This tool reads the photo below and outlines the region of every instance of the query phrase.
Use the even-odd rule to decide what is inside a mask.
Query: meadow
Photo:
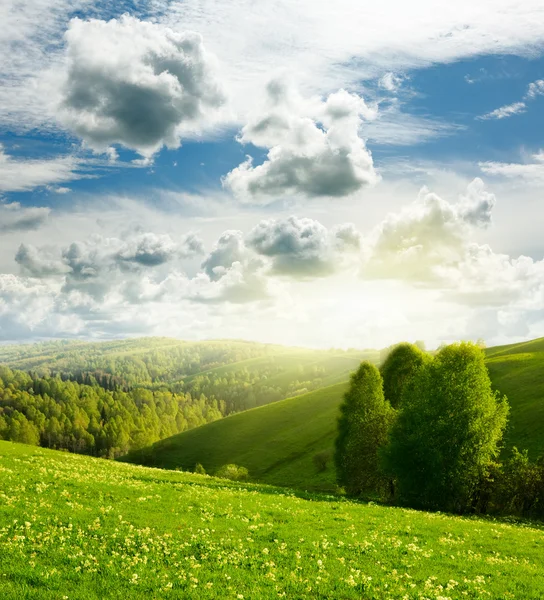
[[[359,503],[325,495],[301,494],[268,486],[228,482],[207,476],[141,467],[0,441],[0,588],[2,599],[63,600],[141,598],[220,598],[242,600],[270,598],[401,599],[535,599],[544,597],[544,529],[538,525],[460,517]]]

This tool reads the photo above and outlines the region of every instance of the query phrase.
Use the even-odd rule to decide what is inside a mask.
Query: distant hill
[[[362,359],[378,360],[378,351],[315,350],[235,340],[217,340],[190,342],[166,338],[153,337],[93,343],[72,341],[62,341],[0,347],[0,364],[47,378],[59,374],[62,378],[89,384],[97,383],[110,390],[121,389],[127,391],[136,386],[154,390],[166,389],[174,393],[190,394],[194,398],[205,397],[206,401],[217,401],[221,407],[221,412],[226,415],[315,390],[347,379],[350,373]]]
[[[148,448],[132,453],[122,460],[166,468],[180,468],[191,471],[198,461],[212,474],[222,464],[235,463],[248,468],[253,480],[303,489],[332,489],[335,484],[334,468],[331,460],[325,471],[319,472],[312,459],[319,452],[332,452],[335,435],[338,408],[347,385],[347,377],[345,382],[310,393],[229,417],[163,440]],[[507,447],[528,448],[533,459],[544,452],[544,339],[487,349],[487,363],[494,387],[507,395],[511,406],[510,424],[505,440]]]

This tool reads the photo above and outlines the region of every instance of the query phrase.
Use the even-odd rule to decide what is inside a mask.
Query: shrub
[[[197,463],[195,466],[194,473],[204,475],[208,474],[207,473],[205,469],[201,463]]]
[[[510,514],[522,516],[544,516],[544,471],[543,464],[533,463],[529,461],[527,450],[520,452],[514,446],[510,458],[499,468],[493,484],[491,499],[491,507],[493,511],[505,514]]]
[[[249,476],[248,470],[244,467],[233,464],[226,464],[219,468],[215,474],[216,478],[217,477],[223,478],[235,481],[240,481],[247,480]]]
[[[315,466],[318,472],[324,472],[327,468],[329,462],[332,456],[330,455],[332,454],[330,450],[325,450],[320,452],[319,452],[314,455],[313,460]]]

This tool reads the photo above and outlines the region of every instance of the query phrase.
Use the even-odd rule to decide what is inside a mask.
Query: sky
[[[371,5],[357,0],[173,1],[6,0],[0,6],[0,274],[0,342],[20,342],[64,338],[96,340],[151,335],[192,339],[239,339],[322,348],[378,348],[403,340],[424,340],[429,348],[463,339],[502,344],[544,336],[544,10],[542,0],[491,0],[446,2],[385,0]]]

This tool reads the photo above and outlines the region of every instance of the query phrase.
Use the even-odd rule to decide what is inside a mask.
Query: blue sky
[[[106,3],[56,1],[55,10],[44,0],[32,0],[23,12],[13,3],[0,39],[2,82],[0,89],[0,245],[0,341],[66,337],[105,338],[146,333],[192,338],[239,337],[312,346],[380,346],[402,339],[426,339],[430,345],[454,339],[483,337],[491,343],[544,335],[544,242],[540,233],[544,179],[544,7],[537,1],[461,2],[434,15],[425,0],[408,5],[391,0],[370,8],[345,0],[337,4],[275,1],[266,6],[189,0],[117,5],[115,15]],[[316,320],[331,323],[318,329],[311,325]]]

